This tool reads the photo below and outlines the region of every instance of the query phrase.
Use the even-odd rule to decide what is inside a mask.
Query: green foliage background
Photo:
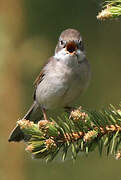
[[[54,49],[61,31],[69,27],[78,29],[81,33],[84,40],[88,58],[92,68],[92,78],[90,86],[83,96],[80,104],[87,108],[96,109],[100,109],[111,104],[118,104],[121,100],[121,38],[120,34],[121,28],[121,19],[101,22],[96,19],[96,16],[100,8],[102,1],[96,0],[75,1],[69,0],[65,1],[51,0],[11,0],[11,2],[2,0],[0,10],[0,47],[1,51],[0,58],[0,80],[1,84],[0,93],[0,120],[0,132],[1,136],[0,141],[0,179],[5,180],[9,178],[9,180],[20,179],[24,180],[43,179],[57,180],[65,179],[69,180],[73,179],[98,180],[102,180],[112,179],[120,180],[121,175],[120,166],[121,162],[111,157],[107,158],[105,154],[100,158],[97,152],[93,153],[90,153],[88,157],[80,155],[74,164],[71,160],[68,160],[63,163],[59,161],[57,161],[47,165],[40,161],[31,160],[30,155],[25,152],[23,143],[17,144],[8,144],[7,139],[10,132],[18,118],[23,116],[32,101],[31,97],[33,92],[32,83],[40,71],[41,67],[54,52]]]

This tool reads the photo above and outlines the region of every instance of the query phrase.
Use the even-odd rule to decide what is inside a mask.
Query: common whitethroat
[[[88,85],[90,78],[91,75],[90,66],[86,57],[85,53],[84,46],[80,32],[74,29],[66,29],[66,30],[62,32],[59,38],[59,40],[55,49],[55,51],[54,56],[50,57],[47,64],[44,66],[39,75],[35,81],[34,101],[32,105],[26,114],[23,118],[24,119],[29,119],[32,113],[39,108],[40,109],[42,110],[43,115],[44,119],[48,120],[47,119],[46,111],[55,109],[64,108],[69,106],[76,100],[77,100],[82,93]],[[25,139],[25,136],[18,125],[13,129],[13,130],[11,134],[10,133],[9,141],[20,141]]]

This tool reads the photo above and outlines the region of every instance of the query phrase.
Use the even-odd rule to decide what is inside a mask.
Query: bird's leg
[[[44,120],[48,120],[45,108],[42,108],[42,112],[43,114]]]

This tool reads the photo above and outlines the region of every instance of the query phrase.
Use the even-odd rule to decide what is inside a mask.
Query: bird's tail
[[[19,126],[17,125],[12,131],[10,135],[8,140],[9,142],[13,141],[18,142],[22,140],[26,140],[27,138],[21,130]],[[34,102],[28,111],[23,118],[24,119],[30,120],[29,119],[33,111],[36,111],[37,107],[38,107],[36,102]]]

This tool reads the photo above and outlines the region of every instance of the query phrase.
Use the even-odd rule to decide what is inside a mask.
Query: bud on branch
[[[17,123],[25,135],[30,137],[28,139],[27,146],[26,150],[33,154],[33,158],[38,158],[45,159],[49,161],[53,160],[61,149],[61,159],[65,161],[69,149],[71,149],[71,155],[73,159],[76,159],[78,153],[83,152],[87,154],[92,151],[94,151],[97,146],[101,155],[104,147],[108,154],[106,155],[111,154],[115,155],[116,160],[121,158],[121,111],[115,109],[111,104],[110,107],[106,109],[100,111],[88,110],[84,110],[80,107],[72,111],[69,116],[66,112],[64,116],[59,117],[55,120],[48,121],[44,120],[39,121],[38,124],[34,124],[34,123],[28,120],[19,120]]]

